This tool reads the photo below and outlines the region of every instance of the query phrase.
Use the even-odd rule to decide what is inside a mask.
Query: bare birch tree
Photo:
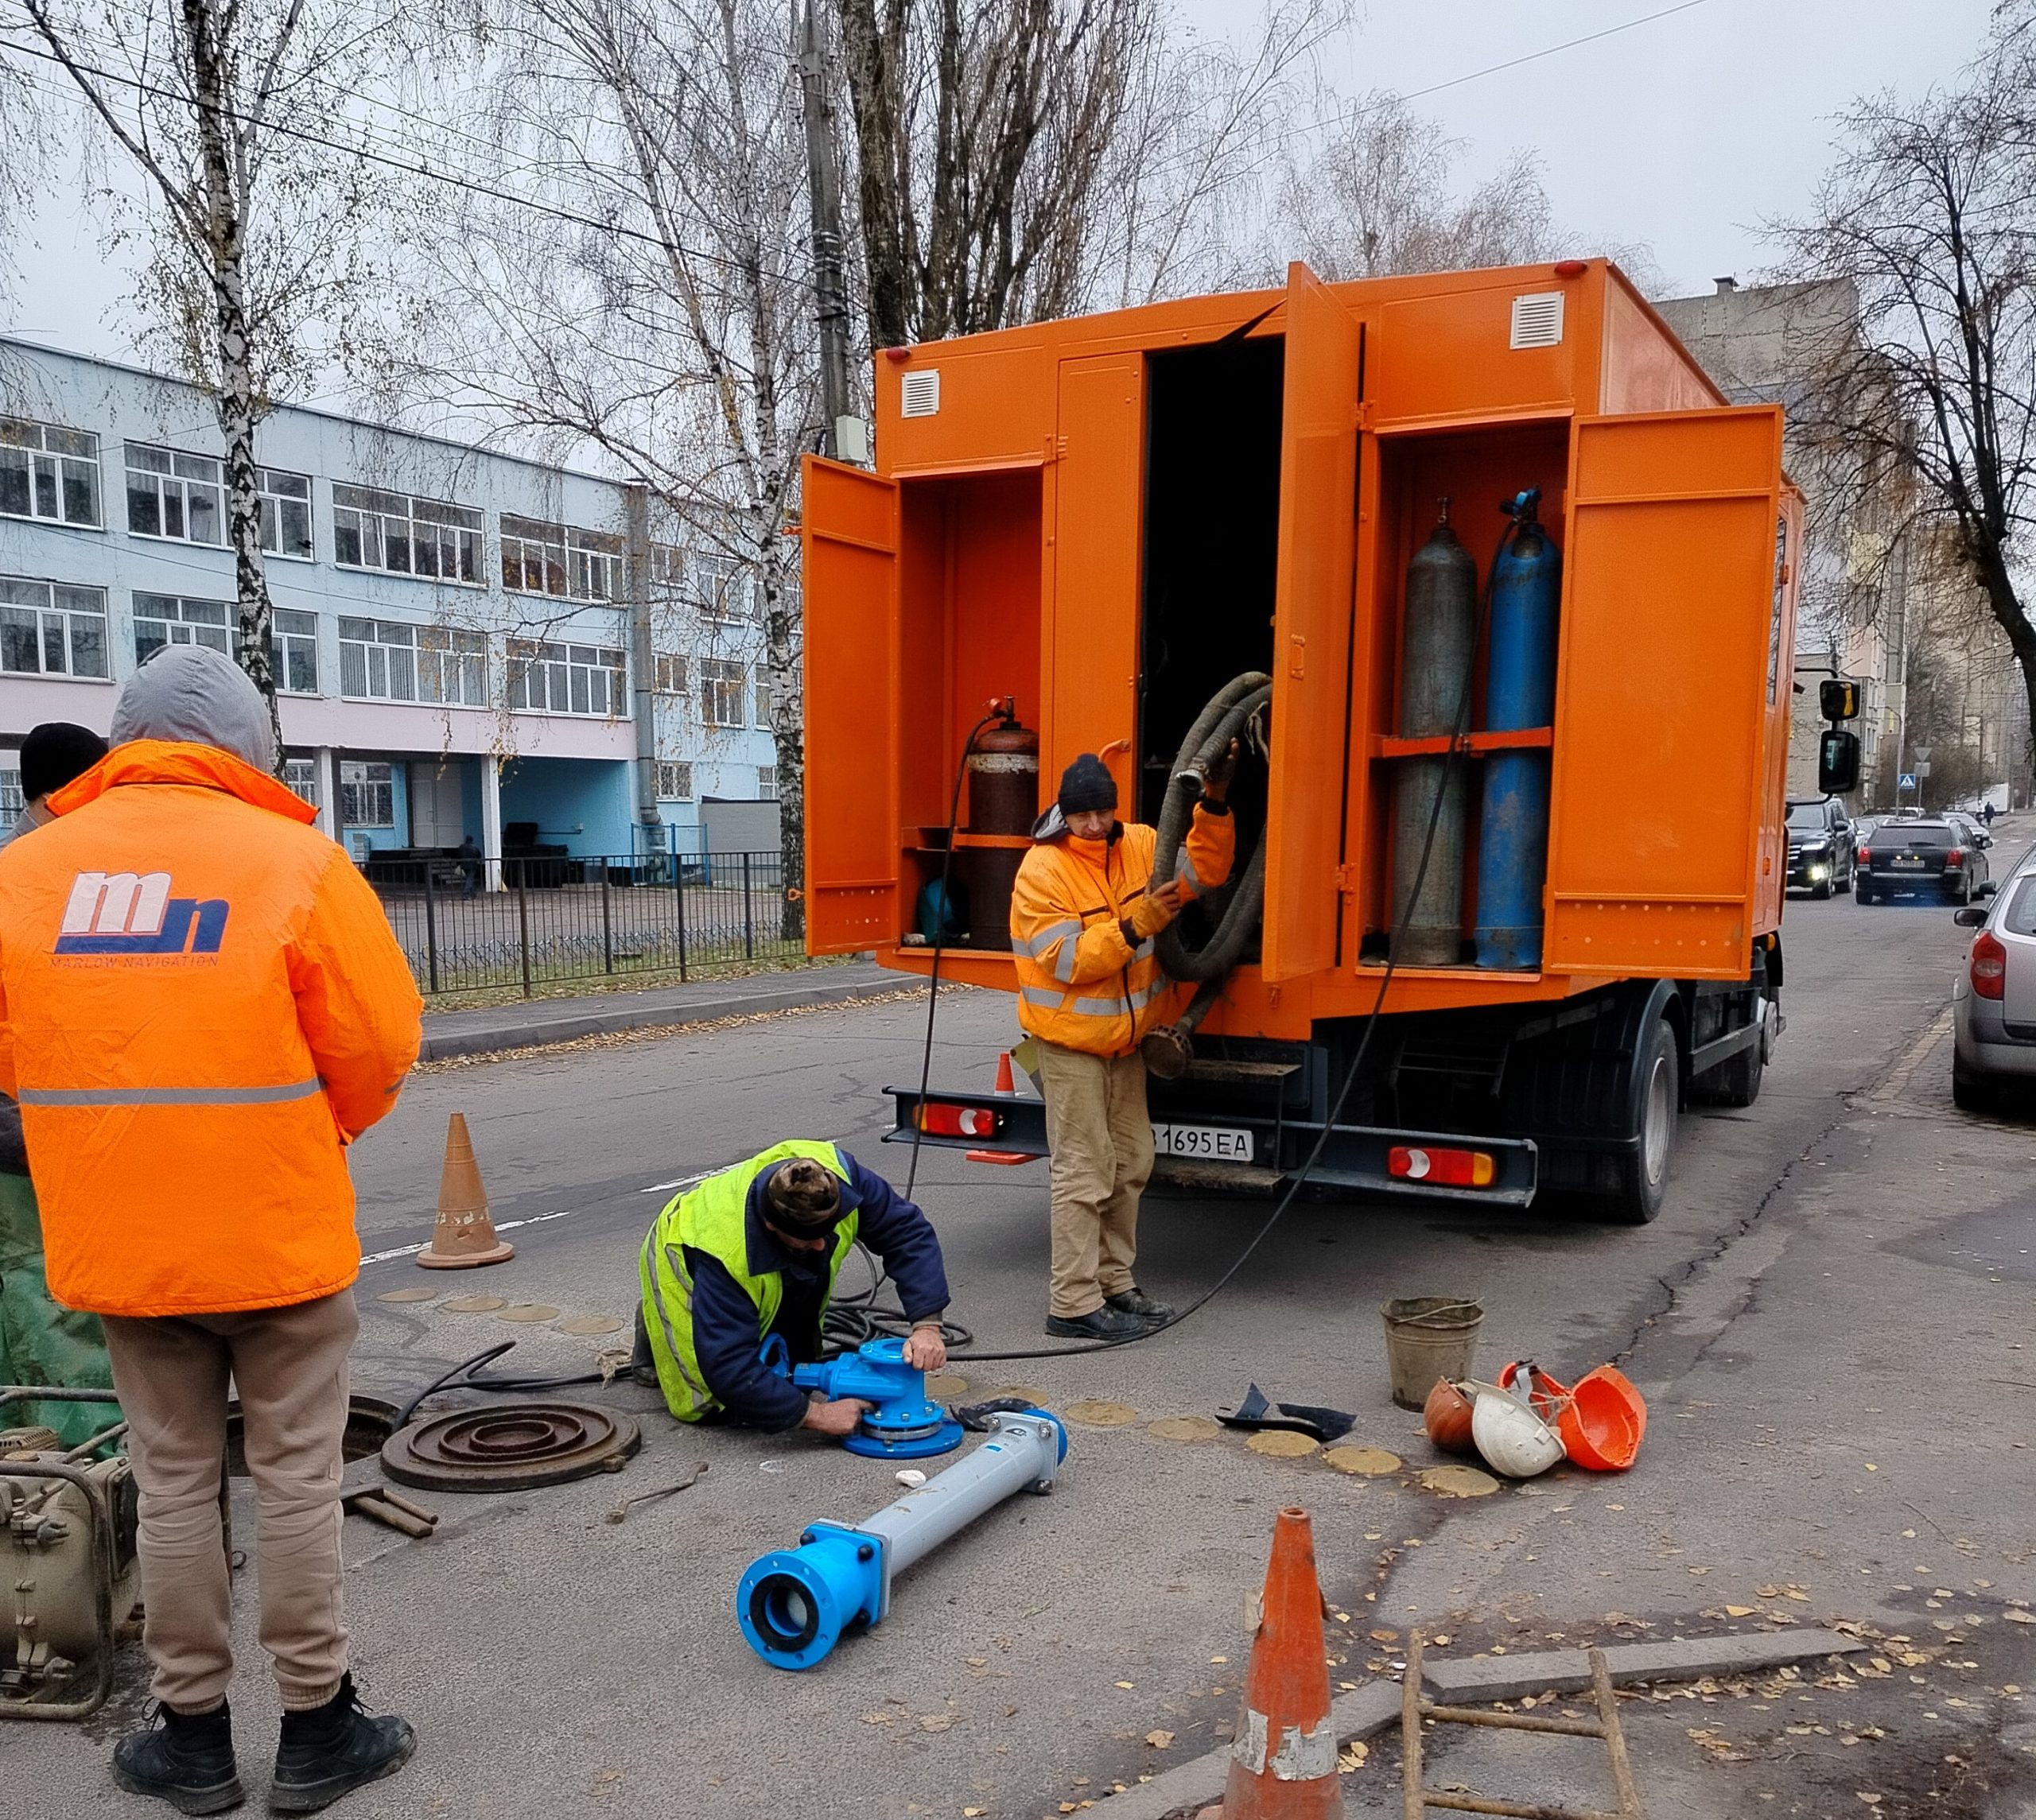
[[[1787,250],[1785,276],[1848,281],[1858,296],[1857,320],[1813,351],[1799,430],[1816,442],[1848,487],[1878,491],[1890,473],[1912,479],[1914,511],[1981,596],[2019,664],[2026,698],[2036,705],[2036,624],[2030,612],[2026,572],[2036,467],[2036,93],[2024,6],[2005,10],[1993,42],[1956,83],[1907,104],[1887,94],[1856,103],[1840,120],[1840,152],[1809,215],[1775,230]]]
[[[778,778],[787,939],[802,935],[804,835],[802,627],[793,535],[799,460],[818,425],[803,137],[790,9],[759,0],[484,0],[470,20],[485,64],[478,97],[466,80],[441,104],[463,109],[468,167],[598,229],[474,195],[414,246],[418,277],[412,308],[383,340],[375,364],[411,406],[427,397],[455,404],[501,431],[600,458],[645,487],[691,549],[714,558],[660,598],[660,615],[686,615],[736,659],[760,627]],[[753,583],[756,616],[744,627],[712,609],[729,565]]]
[[[239,603],[237,659],[269,702],[282,764],[270,603],[262,557],[255,432],[272,401],[320,363],[320,342],[348,286],[352,231],[365,201],[361,170],[332,139],[346,118],[349,83],[363,71],[379,22],[332,0],[140,0],[127,8],[101,7],[88,0],[18,0],[37,48],[60,66],[110,146],[130,161],[146,199],[141,228],[151,252],[139,285],[146,336],[214,400],[223,443],[227,541],[234,555]],[[116,213],[113,235],[132,231]]]

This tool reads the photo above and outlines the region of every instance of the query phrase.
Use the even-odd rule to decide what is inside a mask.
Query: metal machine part
[[[68,1450],[10,1449],[0,1455],[0,1571],[5,1590],[0,1614],[0,1717],[61,1721],[84,1717],[101,1706],[112,1688],[117,1644],[138,1597],[138,1497],[126,1456],[94,1460],[91,1455],[119,1438],[125,1424],[116,1423]],[[114,1403],[111,1393],[83,1393],[64,1399]],[[14,1399],[11,1387],[0,1387],[0,1409]],[[22,1399],[49,1396],[47,1388],[29,1387]]]
[[[908,1460],[942,1455],[960,1446],[963,1427],[926,1395],[924,1373],[903,1361],[903,1340],[890,1337],[865,1341],[859,1349],[820,1362],[791,1366],[783,1338],[774,1333],[767,1340],[762,1351],[763,1362],[801,1388],[818,1391],[831,1400],[853,1397],[870,1403],[856,1432],[843,1442],[848,1451],[870,1458]]]
[[[989,1439],[962,1460],[854,1527],[820,1521],[805,1530],[797,1550],[771,1551],[752,1562],[737,1586],[736,1614],[745,1638],[766,1662],[788,1671],[809,1668],[826,1657],[846,1628],[878,1624],[888,1612],[895,1577],[1020,1489],[1048,1492],[1066,1452],[1066,1432],[1056,1418],[1041,1411],[1003,1413],[994,1419]]]
[[[1531,972],[1541,965],[1548,825],[1551,751],[1531,748],[1493,751],[1485,759],[1478,848],[1475,942],[1479,966]],[[1529,488],[1506,504],[1516,530],[1494,562],[1486,705],[1486,731],[1511,731],[1552,727],[1561,576],[1561,556],[1538,522],[1539,490]]]
[[[561,1484],[601,1471],[617,1471],[642,1445],[639,1426],[628,1416],[561,1399],[542,1399],[453,1412],[414,1423],[391,1436],[380,1451],[383,1471],[398,1483],[420,1488],[458,1492],[530,1489]]]
[[[1401,933],[1396,960],[1405,967],[1449,967],[1459,960],[1467,794],[1465,768],[1439,755],[1404,759],[1397,764],[1394,787],[1393,925]],[[1446,500],[1442,519],[1408,567],[1402,634],[1398,733],[1404,737],[1430,737],[1456,733],[1476,639],[1477,563],[1447,524]]]

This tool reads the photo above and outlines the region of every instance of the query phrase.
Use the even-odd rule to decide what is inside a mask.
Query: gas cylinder
[[[1442,966],[1457,963],[1461,936],[1466,794],[1464,768],[1440,756],[1400,759],[1395,769],[1394,927],[1400,933],[1394,957],[1400,965]],[[1473,662],[1476,631],[1477,575],[1475,561],[1449,527],[1446,499],[1439,523],[1408,566],[1402,636],[1398,732],[1408,738],[1455,732]]]
[[[1038,814],[1039,741],[1037,732],[1012,722],[993,726],[978,736],[967,760],[969,832],[978,835],[1024,836],[1029,833]]]
[[[1546,748],[1493,753],[1486,761],[1478,849],[1476,947],[1480,967],[1532,971],[1541,964],[1552,754]],[[1551,726],[1553,715],[1560,584],[1560,555],[1537,521],[1538,488],[1519,494],[1506,507],[1514,518],[1514,533],[1497,560],[1494,576],[1486,720],[1487,729],[1510,731]]]

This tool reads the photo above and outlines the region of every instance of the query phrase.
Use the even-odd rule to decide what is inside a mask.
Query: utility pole
[[[826,47],[814,0],[804,0],[798,57],[809,172],[812,250],[819,343],[823,425],[821,450],[830,458],[867,461],[866,434],[852,414],[849,378],[849,318],[842,266],[842,226]],[[844,432],[856,446],[844,448]]]

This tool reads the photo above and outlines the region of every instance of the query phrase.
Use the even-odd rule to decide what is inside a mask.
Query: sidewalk
[[[915,976],[888,970],[870,961],[818,968],[802,968],[636,991],[539,999],[494,1007],[430,1012],[423,1019],[425,1034],[419,1060],[427,1061],[490,1054],[627,1030],[697,1024],[729,1016],[853,1003],[911,988]]]

